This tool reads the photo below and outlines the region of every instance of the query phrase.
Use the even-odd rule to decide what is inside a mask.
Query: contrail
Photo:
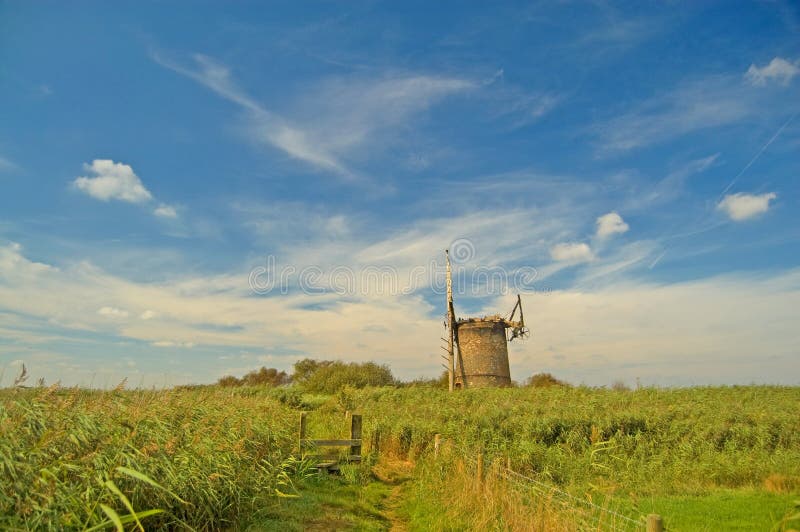
[[[725,195],[736,182],[756,161],[763,153],[778,137],[782,132],[796,117],[799,112],[795,112],[776,132],[761,148],[756,154],[732,180],[725,188],[720,195],[717,201],[719,203]],[[665,238],[665,240],[670,240],[674,238],[689,236],[711,230],[724,224],[715,224],[709,227],[683,234],[675,235]],[[668,248],[665,248],[663,252],[649,265],[649,269],[653,269],[667,253]]]
[[[748,163],[733,179],[722,192],[717,202],[721,201],[723,197],[726,193],[744,173],[747,169],[755,163],[755,162],[770,145],[794,119],[799,113],[795,112],[777,131],[761,148],[753,158]]]

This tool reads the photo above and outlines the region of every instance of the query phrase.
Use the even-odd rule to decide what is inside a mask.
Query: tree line
[[[281,370],[263,367],[249,372],[240,378],[230,375],[220,378],[217,383],[220,386],[259,386],[276,387],[294,385],[301,387],[307,392],[329,394],[334,393],[346,386],[357,388],[388,386],[426,386],[442,388],[448,388],[448,375],[446,371],[436,378],[423,378],[405,382],[400,381],[394,377],[388,365],[371,362],[349,362],[325,360],[318,360],[307,358],[294,363],[291,375]],[[548,373],[539,373],[527,378],[523,385],[533,387],[570,386]]]

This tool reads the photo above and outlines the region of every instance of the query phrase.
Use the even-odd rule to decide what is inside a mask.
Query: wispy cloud
[[[0,156],[0,172],[5,172],[15,170],[19,168],[18,165],[6,157]]]
[[[501,68],[492,78],[483,84],[486,88],[484,96],[489,102],[489,112],[494,119],[502,119],[507,120],[511,129],[523,127],[534,123],[557,108],[566,97],[562,94],[558,94],[552,91],[524,89],[505,80],[504,72]]]
[[[358,174],[346,161],[353,153],[373,144],[377,133],[388,131],[406,123],[411,117],[435,104],[445,96],[474,88],[479,85],[471,80],[428,75],[410,74],[387,75],[380,78],[332,79],[322,83],[317,88],[299,95],[294,119],[283,117],[251,97],[233,81],[229,68],[205,55],[195,54],[193,67],[187,67],[154,52],[152,56],[157,63],[198,82],[247,111],[255,139],[277,148],[292,157],[322,170],[332,172],[347,180],[358,179]]]
[[[624,113],[594,128],[594,132],[599,141],[599,154],[614,154],[665,141],[696,131],[726,125],[740,120],[751,112],[747,98],[739,88],[730,85],[729,80],[718,78],[712,78],[683,85],[673,91],[652,98]]]
[[[106,306],[101,308],[97,311],[98,315],[114,318],[126,318],[129,316],[129,312],[118,308]]]
[[[531,324],[532,340],[510,346],[512,374],[527,376],[532,371],[548,371],[574,382],[605,384],[620,379],[665,385],[750,383],[754,382],[797,384],[796,326],[792,309],[800,304],[800,271],[795,269],[772,276],[752,275],[729,275],[668,284],[621,280],[592,288],[559,290],[548,294],[522,294],[526,321]],[[494,303],[499,309],[508,306],[510,299]],[[675,338],[680,338],[680,349],[676,351]]]
[[[720,154],[714,154],[709,156],[688,161],[670,172],[638,200],[640,206],[648,207],[673,200],[681,195],[684,191],[687,180],[693,176],[704,172],[715,164]]]
[[[764,86],[771,82],[775,82],[785,86],[789,84],[796,75],[800,74],[800,61],[791,62],[785,59],[778,57],[774,57],[770,63],[762,67],[758,67],[752,63],[744,77],[752,84],[756,86]]]
[[[768,211],[770,207],[770,201],[774,200],[777,196],[774,192],[756,195],[743,193],[739,193],[727,195],[718,203],[717,209],[728,215],[731,220],[736,221],[744,221],[755,217]]]
[[[585,243],[576,243],[560,243],[553,246],[550,251],[551,257],[556,261],[574,263],[587,262],[593,260],[594,256],[589,246]]]
[[[347,178],[353,178],[354,174],[341,163],[333,154],[328,152],[322,147],[315,144],[302,129],[288,124],[286,120],[272,112],[251,97],[233,81],[228,67],[203,54],[194,54],[192,58],[194,63],[193,67],[185,66],[152,50],[151,56],[155,62],[162,66],[187,77],[205,86],[227,100],[238,105],[250,113],[249,117],[254,125],[256,139],[280,149],[292,157],[303,161],[319,168],[333,172]]]
[[[177,211],[175,207],[167,204],[162,203],[157,207],[153,210],[154,215],[164,218],[171,218],[173,219],[178,217]]]

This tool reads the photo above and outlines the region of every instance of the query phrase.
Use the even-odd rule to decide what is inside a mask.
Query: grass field
[[[0,391],[0,458],[4,480],[0,489],[0,528],[23,530],[136,528],[138,517],[145,528],[244,529],[353,529],[382,530],[400,524],[410,529],[522,529],[563,530],[620,528],[609,520],[614,512],[635,520],[651,512],[662,514],[671,530],[778,530],[800,527],[794,507],[800,493],[800,388],[752,386],[622,391],[588,388],[468,390],[453,394],[430,387],[422,387],[345,389],[331,395],[311,395],[294,388],[206,387],[160,391],[93,391],[51,388]],[[364,416],[365,464],[345,467],[338,478],[319,477],[311,467],[313,461],[298,456],[296,437],[298,413],[308,411],[308,433],[316,438],[341,437],[346,429],[344,410],[358,411]],[[494,473],[510,463],[513,470],[575,498],[590,501],[605,509],[587,521],[553,492],[531,489]],[[485,461],[486,482],[474,478],[477,454]],[[437,432],[444,437],[438,458],[433,457],[433,439]]]

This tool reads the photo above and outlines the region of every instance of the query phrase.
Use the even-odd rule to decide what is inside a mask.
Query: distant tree
[[[401,385],[405,387],[427,387],[448,389],[449,385],[449,379],[448,372],[445,370],[442,374],[437,377],[427,378],[419,378],[409,381],[403,382]]]
[[[525,385],[529,387],[540,387],[563,386],[570,386],[569,384],[556,378],[551,373],[539,373],[533,375],[526,380]]]
[[[220,378],[217,383],[220,386],[228,387],[233,386],[267,386],[274,387],[289,384],[292,380],[285,371],[280,371],[274,368],[261,367],[260,369],[249,372],[240,379],[230,375]]]
[[[305,383],[313,374],[321,368],[331,365],[334,361],[321,361],[307,358],[294,363],[294,371],[291,378],[294,383],[301,384]]]
[[[611,386],[612,390],[619,391],[630,391],[630,388],[624,381],[620,380],[616,380]]]
[[[244,385],[253,386],[264,385],[274,387],[289,384],[292,380],[285,371],[280,371],[274,368],[261,367],[260,369],[251,371],[244,376],[241,380]]]
[[[387,365],[380,365],[373,362],[355,363],[347,363],[339,361],[320,361],[305,359],[295,364],[294,381],[310,392],[323,393],[335,393],[344,387],[363,388],[367,386],[382,386],[395,385],[396,381]]]
[[[239,386],[242,384],[240,380],[230,374],[219,379],[217,384],[224,387]]]

